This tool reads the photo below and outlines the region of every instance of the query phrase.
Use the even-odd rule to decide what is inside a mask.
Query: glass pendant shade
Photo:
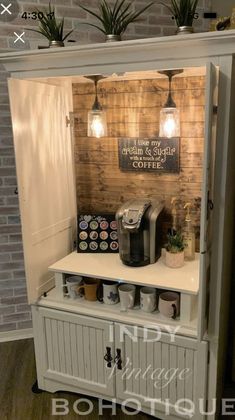
[[[159,133],[159,137],[165,138],[169,138],[180,137],[180,112],[177,108],[176,104],[173,99],[172,94],[172,78],[178,74],[183,73],[183,70],[169,70],[159,71],[159,73],[164,75],[168,77],[169,81],[169,88],[168,97],[166,102],[163,108],[161,109],[160,114]]]
[[[107,135],[107,124],[106,113],[103,109],[102,106],[99,101],[98,96],[98,91],[97,86],[99,81],[105,78],[104,76],[100,75],[95,75],[91,76],[87,76],[85,77],[93,81],[95,86],[95,100],[91,110],[88,113],[88,122],[87,133],[88,137],[93,137],[97,138],[106,137]]]
[[[88,137],[94,137],[99,138],[107,136],[107,127],[106,112],[102,110],[97,109],[97,110],[94,109],[88,112]]]
[[[169,107],[171,108],[165,108],[161,109],[160,114],[160,126],[159,137],[167,138],[180,137],[180,113],[178,109],[174,107]]]

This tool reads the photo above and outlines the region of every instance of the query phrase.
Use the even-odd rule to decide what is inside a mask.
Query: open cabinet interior
[[[94,83],[83,76],[74,77],[25,80],[9,80],[16,154],[17,158],[17,168],[24,241],[25,260],[30,303],[52,289],[42,300],[46,306],[50,300],[50,306],[86,314],[96,314],[108,319],[128,319],[130,323],[166,323],[158,311],[145,315],[138,306],[124,314],[120,313],[119,304],[109,307],[100,303],[69,299],[64,296],[62,286],[69,274],[73,274],[155,287],[159,292],[165,289],[180,292],[180,314],[177,320],[168,320],[169,324],[182,326],[180,334],[203,337],[206,328],[205,311],[208,294],[207,278],[209,271],[210,230],[208,200],[213,203],[213,171],[215,148],[216,120],[216,95],[218,83],[215,68],[209,67],[184,68],[182,73],[175,75],[172,81],[172,95],[180,114],[181,135],[179,141],[179,171],[174,173],[167,171],[127,171],[120,168],[118,146],[120,139],[158,139],[160,112],[167,99],[169,86],[167,77],[157,71],[131,72],[119,75],[109,75],[98,83],[99,101],[106,112],[107,124],[107,136],[99,138],[87,136],[88,113],[92,108],[95,94]],[[155,264],[135,269],[123,265],[118,254],[71,254],[77,234],[76,221],[78,215],[115,213],[122,203],[137,198],[164,201],[165,212],[162,221],[164,244],[172,222],[172,197],[176,197],[177,225],[179,229],[183,227],[186,215],[185,204],[191,202],[191,216],[196,238],[196,256],[194,261],[187,261],[182,268],[172,269],[164,265],[164,254]],[[14,97],[15,88],[22,93],[20,100]],[[52,290],[54,278],[55,271],[56,287]],[[37,190],[33,187],[37,181]]]
[[[121,203],[135,197],[149,197],[164,200],[167,212],[164,222],[167,228],[171,223],[172,197],[177,197],[178,222],[182,227],[185,217],[184,203],[192,200],[192,213],[193,221],[197,234],[197,249],[199,250],[201,196],[203,173],[203,167],[205,108],[205,69],[185,69],[183,73],[173,78],[172,85],[173,98],[180,112],[181,131],[180,146],[180,172],[177,174],[142,171],[124,171],[119,168],[118,149],[118,138],[158,138],[160,113],[161,109],[166,101],[168,93],[168,78],[156,72],[140,72],[118,77],[109,77],[98,83],[99,99],[107,115],[108,137],[102,138],[93,138],[87,137],[87,117],[94,101],[94,83],[85,80],[73,82],[74,128],[76,182],[78,212],[116,212]]]

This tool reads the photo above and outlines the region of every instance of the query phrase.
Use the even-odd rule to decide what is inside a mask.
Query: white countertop
[[[143,267],[129,267],[123,264],[120,259],[119,254],[113,254],[85,253],[83,254],[74,252],[49,267],[49,271],[72,274],[95,278],[101,278],[107,280],[114,280],[141,285],[151,286],[161,289],[174,290],[183,293],[197,295],[199,290],[199,263],[200,255],[196,253],[196,259],[191,262],[186,262],[182,268],[176,269],[169,268],[164,264],[164,256],[154,264]]]

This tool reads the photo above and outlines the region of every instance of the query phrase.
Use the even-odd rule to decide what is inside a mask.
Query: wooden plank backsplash
[[[178,208],[180,225],[183,223],[185,212],[182,207],[186,201],[190,201],[194,204],[193,217],[195,226],[199,232],[201,187],[204,137],[205,77],[177,77],[173,82],[173,93],[174,99],[181,113],[181,136],[180,156],[181,168],[179,174],[161,174],[138,172],[120,172],[118,161],[118,137],[151,137],[158,136],[159,128],[159,116],[160,110],[166,100],[168,88],[167,79],[120,81],[105,81],[99,82],[99,95],[100,101],[107,112],[108,129],[109,137],[99,139],[87,137],[87,114],[93,105],[94,97],[94,87],[91,82],[73,84],[75,153],[78,212],[115,212],[121,203],[131,198],[142,197],[160,198],[165,200],[168,213],[166,220],[166,225],[170,223],[170,201],[173,196],[177,196],[179,200]]]

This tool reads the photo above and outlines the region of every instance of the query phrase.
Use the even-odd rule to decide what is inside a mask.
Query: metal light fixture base
[[[94,82],[95,83],[97,83],[101,80],[106,79],[106,76],[100,75],[100,74],[98,75],[93,75],[83,76],[86,78]]]
[[[178,74],[180,74],[184,72],[184,70],[182,69],[177,69],[173,70],[166,70],[158,71],[159,74],[162,74],[168,77],[169,78],[171,78],[177,75]]]
[[[164,108],[176,108],[176,105],[172,97],[171,85],[172,79],[175,76],[179,74],[183,73],[184,70],[182,69],[177,69],[175,70],[168,70],[158,71],[158,73],[162,74],[168,77],[169,81],[169,91],[167,100],[164,106]]]

